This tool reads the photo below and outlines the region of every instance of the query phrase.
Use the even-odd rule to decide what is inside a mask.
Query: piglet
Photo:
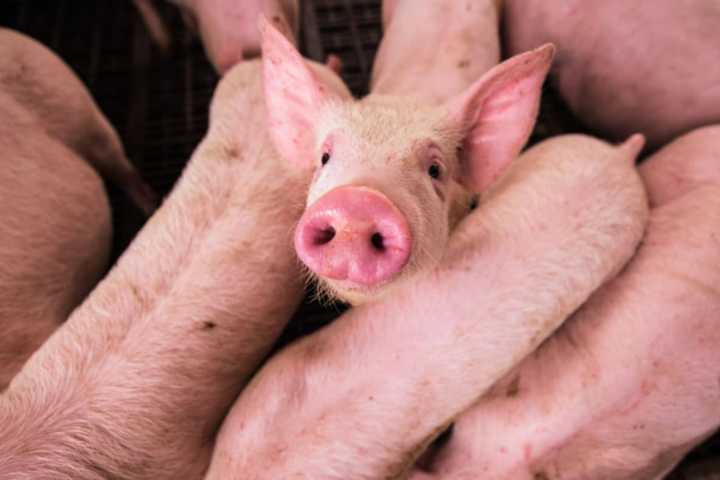
[[[720,41],[720,2],[711,0],[612,0],[594,1],[572,0],[506,0],[504,19],[505,43],[510,54],[515,54],[548,42],[558,45],[558,57],[553,73],[558,89],[573,111],[588,125],[604,135],[618,140],[638,131],[645,134],[650,146],[656,147],[691,129],[720,121],[720,63],[717,58]]]
[[[382,296],[394,287],[430,270],[443,255],[451,231],[470,210],[474,195],[485,191],[504,172],[526,142],[536,118],[541,87],[553,57],[553,47],[548,45],[511,59],[488,72],[462,92],[440,106],[411,97],[372,95],[359,102],[338,99],[320,85],[291,43],[271,25],[265,24],[263,46],[264,79],[270,132],[277,151],[297,167],[315,168],[315,175],[307,196],[307,207],[294,233],[297,254],[328,296],[357,304]]]
[[[219,74],[224,74],[237,63],[260,55],[260,36],[257,24],[260,15],[264,16],[286,35],[289,40],[296,44],[299,27],[299,0],[169,0],[183,10],[183,17],[190,28],[198,32],[202,40],[207,56]],[[156,44],[163,50],[167,50],[170,40],[170,35],[154,7],[154,0],[133,0]]]
[[[652,206],[647,233],[636,256],[618,277],[604,286],[547,342],[456,422],[451,439],[430,466],[431,472],[418,472],[412,480],[489,478],[501,480],[576,479],[658,480],[665,477],[687,452],[720,427],[720,229],[720,125],[695,131],[674,141],[645,162],[641,168]]]
[[[99,109],[83,84],[65,63],[47,48],[29,37],[14,31],[0,28],[0,86],[4,92],[20,104],[39,121],[38,125],[48,134],[80,155],[102,175],[122,188],[137,206],[148,215],[155,209],[157,202],[154,192],[143,180],[127,158],[117,133]]]
[[[207,467],[214,435],[229,406],[265,356],[302,298],[303,284],[292,246],[292,228],[302,213],[304,196],[313,171],[309,168],[290,168],[274,149],[265,127],[266,112],[262,96],[261,61],[251,60],[232,68],[218,85],[211,107],[209,130],[169,197],[151,218],[115,266],[62,327],[34,354],[0,399],[0,479],[46,479],[94,480],[112,478],[140,480],[201,479]],[[320,86],[340,99],[350,95],[335,73],[321,65],[311,64]]]
[[[633,162],[644,141],[636,135],[617,148],[590,137],[570,136],[551,139],[525,152],[487,195],[484,202],[456,228],[441,264],[412,284],[412,288],[399,288],[393,296],[355,307],[325,329],[298,342],[271,359],[242,394],[221,429],[207,479],[246,478],[260,480],[300,478],[334,480],[404,479],[417,455],[456,417],[529,353],[589,297],[592,292],[618,272],[633,254],[642,235],[647,217],[647,199]],[[496,478],[480,474],[462,478]]]

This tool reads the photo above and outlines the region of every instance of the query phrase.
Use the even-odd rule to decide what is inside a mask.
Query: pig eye
[[[323,166],[328,162],[330,158],[330,154],[326,152],[322,155],[321,159],[321,163]]]
[[[439,179],[439,178],[441,174],[440,166],[436,163],[434,163],[429,166],[428,170],[428,174],[431,178],[435,179]]]

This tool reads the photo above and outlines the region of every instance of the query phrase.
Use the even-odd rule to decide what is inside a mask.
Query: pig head
[[[554,47],[547,45],[515,57],[495,67],[459,95],[441,106],[429,105],[410,97],[372,95],[359,102],[338,99],[320,85],[292,44],[271,25],[263,23],[263,58],[266,99],[270,134],[277,150],[296,168],[312,166],[316,172],[308,193],[307,208],[295,231],[295,246],[298,256],[330,297],[337,297],[356,305],[385,294],[393,287],[434,266],[443,255],[451,229],[469,212],[473,196],[487,190],[518,154],[528,139],[536,118],[541,87],[554,55]]]

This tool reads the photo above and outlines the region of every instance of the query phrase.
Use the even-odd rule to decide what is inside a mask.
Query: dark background
[[[155,3],[173,35],[173,46],[170,54],[162,54],[151,41],[142,20],[129,0],[1,0],[0,5],[0,25],[21,31],[39,40],[60,55],[75,71],[89,88],[103,111],[120,134],[130,158],[151,186],[163,196],[169,192],[206,130],[209,103],[218,78],[205,56],[199,40],[185,28],[179,11],[173,6],[161,1]],[[301,49],[306,56],[323,62],[329,53],[339,55],[343,63],[342,77],[356,96],[366,95],[373,59],[382,34],[380,0],[306,0],[301,2]],[[561,133],[584,131],[582,126],[566,109],[550,85],[546,85],[540,116],[531,143]],[[122,253],[144,222],[143,217],[116,188],[107,184],[114,215],[114,260]],[[280,345],[328,323],[342,311],[342,307],[323,307],[307,300],[285,331]],[[711,478],[697,474],[700,463],[720,456],[720,439],[715,437],[695,451],[671,478],[677,480]]]

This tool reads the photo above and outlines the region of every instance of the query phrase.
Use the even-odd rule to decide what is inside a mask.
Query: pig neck
[[[36,353],[0,399],[0,478],[11,478],[33,464],[39,477],[51,478],[98,478],[97,471],[120,471],[123,478],[196,478],[206,465],[212,437],[220,419],[258,362],[262,359],[301,298],[302,285],[291,243],[292,228],[301,213],[310,173],[285,168],[266,138],[257,140],[257,128],[241,127],[260,123],[264,115],[257,72],[243,83],[244,90],[231,99],[238,108],[228,109],[233,118],[212,121],[209,134],[196,151],[179,184],[110,273],[60,330]],[[39,458],[31,452],[54,452]],[[67,433],[75,431],[85,432],[78,437]]]
[[[414,95],[434,104],[441,104],[462,92],[500,60],[498,24],[499,4],[494,0],[445,2],[447,1],[413,2],[400,0],[386,29],[375,62],[371,84],[372,93],[388,95]],[[445,23],[438,19],[449,19]]]

